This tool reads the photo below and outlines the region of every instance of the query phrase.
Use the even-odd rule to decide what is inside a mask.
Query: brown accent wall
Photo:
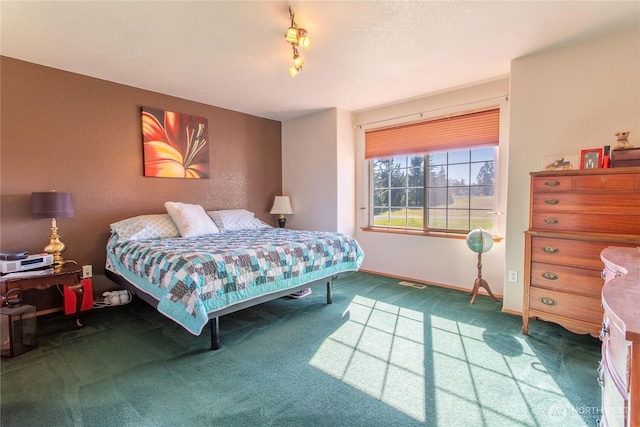
[[[75,200],[75,218],[58,219],[59,234],[67,247],[64,257],[82,264],[93,264],[94,275],[103,274],[109,223],[140,214],[166,212],[163,205],[168,200],[202,205],[206,209],[244,208],[255,212],[256,216],[273,225],[273,218],[268,213],[274,196],[281,194],[281,123],[216,107],[0,56],[0,106],[1,110],[0,145],[1,188],[0,209],[0,250],[26,249],[38,254],[48,242],[51,220],[31,218],[31,192],[52,190],[72,192]],[[144,177],[140,113],[142,106],[187,113],[208,118],[210,142],[210,178],[202,180]]]

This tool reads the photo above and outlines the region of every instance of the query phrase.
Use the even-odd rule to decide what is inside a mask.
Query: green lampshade
[[[468,246],[473,252],[480,253],[488,252],[492,248],[493,244],[493,238],[490,233],[485,230],[479,228],[469,232],[466,238],[466,242]]]

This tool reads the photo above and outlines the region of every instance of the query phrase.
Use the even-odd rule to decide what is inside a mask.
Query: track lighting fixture
[[[290,6],[289,8],[290,18],[290,25],[285,36],[285,40],[291,45],[293,53],[293,66],[288,69],[290,76],[295,77],[301,70],[304,62],[300,56],[298,48],[300,46],[306,48],[308,48],[310,44],[310,39],[305,29],[298,27],[294,19],[294,14]]]

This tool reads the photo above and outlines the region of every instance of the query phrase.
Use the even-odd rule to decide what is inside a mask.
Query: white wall
[[[529,198],[529,172],[542,170],[545,156],[572,154],[577,157],[581,149],[615,145],[614,132],[631,130],[631,143],[639,147],[640,125],[640,29],[636,27],[585,42],[512,60],[510,79],[503,78],[470,87],[414,99],[394,105],[372,109],[352,115],[354,125],[379,122],[385,125],[415,120],[419,111],[434,116],[485,105],[500,105],[501,122],[497,177],[500,204],[497,209],[505,214],[498,218],[498,233],[505,238],[483,256],[483,275],[494,291],[504,295],[503,310],[520,313],[522,306],[522,277],[524,269],[524,233],[528,224]],[[368,172],[364,158],[364,126],[354,128],[352,137],[348,136],[350,113],[335,109],[283,123],[283,192],[291,195],[295,214],[288,218],[291,228],[335,231],[351,229],[349,222],[355,219],[354,235],[361,244],[365,254],[363,269],[430,282],[470,289],[476,276],[476,255],[467,248],[464,240],[367,232],[360,229],[368,224]],[[507,270],[518,271],[518,283],[506,283]],[[355,184],[354,197],[349,195],[353,175]],[[355,161],[349,165],[351,149],[355,149]],[[509,102],[500,97],[509,93]]]
[[[355,219],[354,205],[355,195],[354,148],[351,113],[337,109],[332,109],[284,122],[282,126],[282,144],[283,194],[291,196],[294,214],[287,217],[287,228],[302,229],[324,231],[337,231],[353,236]]]
[[[355,236],[356,206],[356,197],[355,166],[356,162],[355,155],[355,144],[353,128],[353,120],[352,113],[345,110],[336,110],[337,118],[337,169],[338,174],[337,187],[338,206],[337,207],[337,231],[351,236]]]
[[[528,226],[529,200],[529,172],[543,170],[543,156],[571,154],[578,156],[581,149],[598,148],[607,145],[615,146],[615,132],[630,130],[632,144],[639,147],[640,125],[640,30],[636,27],[582,43],[517,59],[511,62],[511,101],[508,206],[506,253],[505,265],[507,270],[520,271],[518,286],[508,285],[505,293],[504,306],[505,310],[522,311],[522,274],[524,267],[524,232]]]
[[[509,86],[509,78],[501,78],[496,80],[452,91],[366,111],[356,114],[356,196],[358,212],[356,238],[363,248],[365,255],[363,269],[391,275],[462,288],[472,289],[477,273],[477,255],[469,250],[464,239],[406,235],[363,231],[359,228],[368,226],[369,204],[369,177],[368,162],[364,160],[364,133],[365,129],[415,121],[420,119],[489,106],[499,106],[501,111],[501,121],[497,174],[499,204],[495,207],[497,211],[506,212],[507,174],[499,171],[507,171],[509,142],[508,137],[509,111],[507,97]],[[504,275],[504,239],[483,256],[483,276],[495,293],[502,294]],[[505,226],[504,216],[498,216],[497,229],[498,236],[504,236]]]

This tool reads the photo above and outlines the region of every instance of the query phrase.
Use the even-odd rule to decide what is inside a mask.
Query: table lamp
[[[62,253],[67,248],[59,239],[57,224],[57,218],[68,218],[74,216],[74,205],[72,193],[66,192],[57,192],[53,190],[49,192],[32,192],[32,216],[35,218],[51,218],[51,235],[49,238],[49,243],[44,249],[45,252],[53,255],[54,263],[57,269],[61,268],[65,263]]]
[[[294,213],[291,204],[289,196],[276,196],[272,207],[270,213],[279,215],[278,219],[278,223],[280,228],[284,228],[286,223],[286,219],[285,215]]]
[[[470,304],[474,304],[480,287],[483,287],[493,299],[499,302],[500,301],[492,292],[486,280],[482,279],[482,265],[481,256],[483,252],[487,252],[493,247],[493,237],[485,230],[479,228],[469,232],[466,238],[466,242],[469,248],[474,252],[478,253],[478,261],[477,263],[478,275],[474,282],[474,286],[471,293],[472,297]]]

